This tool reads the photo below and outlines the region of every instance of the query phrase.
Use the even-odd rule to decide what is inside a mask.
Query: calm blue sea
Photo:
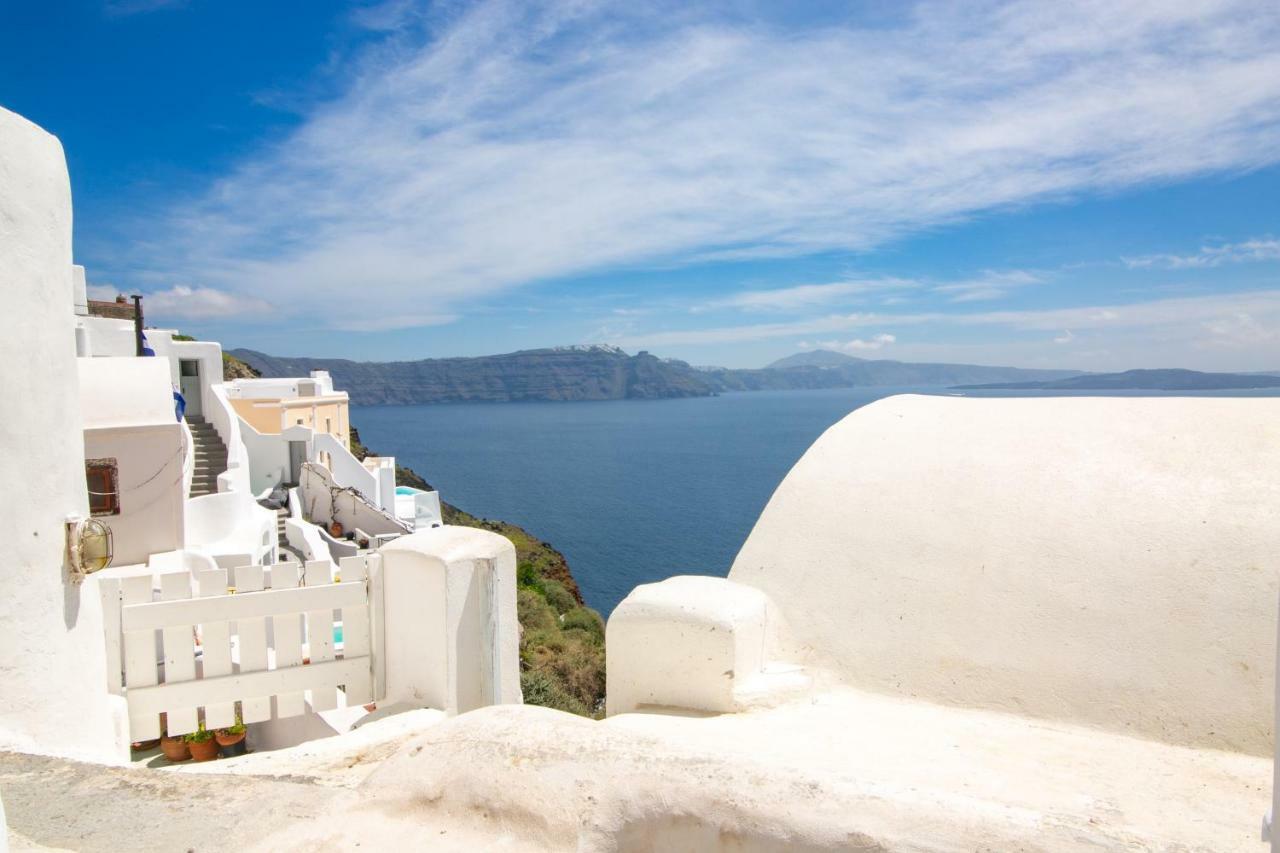
[[[948,393],[938,388],[878,388],[746,393],[678,400],[355,407],[351,417],[366,445],[416,470],[440,490],[443,499],[476,515],[517,523],[564,552],[589,604],[607,615],[635,585],[683,573],[725,575],[769,497],[793,464],[827,428],[858,407],[894,393]],[[1044,392],[970,392],[987,396],[1029,396]],[[1272,392],[1207,392],[1222,396],[1277,395]]]

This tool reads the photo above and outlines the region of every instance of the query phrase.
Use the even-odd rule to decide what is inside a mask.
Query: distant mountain
[[[780,369],[811,366],[823,368],[844,366],[865,360],[833,351],[822,349],[797,353],[783,358],[766,365],[766,369]]]
[[[341,359],[277,357],[246,349],[234,349],[230,353],[268,377],[304,376],[312,370],[328,370],[337,388],[347,391],[352,402],[359,405],[489,401],[561,401],[708,396],[715,390],[698,371],[681,361],[659,359],[645,352],[632,356],[615,347],[591,346],[528,350],[501,355],[394,362],[359,362]]]
[[[858,358],[827,350],[814,350],[793,355],[779,360],[760,370],[712,370],[707,372],[720,390],[745,390],[928,385],[948,386],[956,384],[1053,380],[1079,375],[1080,371],[1035,369],[944,363],[918,363],[893,360],[871,360]]]
[[[230,350],[230,354],[269,377],[306,375],[310,370],[328,370],[338,388],[346,390],[354,404],[408,404],[477,401],[563,401],[695,397],[730,391],[815,389],[866,386],[921,385],[948,386],[956,384],[1053,380],[1078,374],[1073,371],[1026,369],[969,365],[912,363],[887,360],[864,360],[822,350],[800,354],[803,358],[825,362],[824,366],[808,363],[759,369],[695,368],[680,360],[658,358],[644,351],[632,356],[617,348],[603,345],[529,350],[490,356],[393,362],[359,362],[342,359],[278,357],[247,349]]]
[[[1254,374],[1211,373],[1182,369],[1136,369],[1117,373],[1080,375],[1052,381],[1007,382],[954,386],[966,390],[997,389],[1093,390],[1129,389],[1134,390],[1218,390],[1280,387],[1280,376],[1260,373]]]

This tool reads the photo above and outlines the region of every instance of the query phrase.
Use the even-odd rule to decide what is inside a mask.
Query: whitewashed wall
[[[147,562],[151,554],[175,550],[184,546],[184,507],[185,501],[183,429],[176,420],[170,424],[96,429],[85,431],[85,458],[114,458],[118,464],[119,514],[100,517],[113,530],[115,565]]]
[[[264,434],[259,432],[241,418],[239,422],[239,430],[247,455],[250,477],[250,491],[257,496],[288,480],[290,460],[289,462],[288,440],[280,434]]]
[[[328,471],[322,466],[309,463],[304,465],[298,491],[304,516],[315,523],[326,526],[332,521],[337,520],[347,532],[359,529],[370,535],[401,533],[407,532],[409,528],[389,513],[363,501],[351,493],[340,491],[343,487],[334,481]]]
[[[386,703],[402,702],[442,709],[454,714],[491,704],[519,703],[519,628],[516,612],[515,550],[510,541],[496,534],[471,528],[444,527],[403,537],[381,548],[384,591],[386,659]]]
[[[79,586],[70,582],[65,564],[65,520],[69,514],[88,515],[75,345],[71,249],[71,196],[65,161],[58,140],[21,117],[0,108],[0,261],[6,310],[16,319],[0,338],[0,360],[11,368],[0,373],[5,415],[0,420],[0,514],[5,519],[4,558],[0,560],[0,621],[6,639],[0,643],[0,744],[6,747],[106,761],[128,758],[123,701],[108,694],[101,597],[93,579]]]
[[[734,563],[730,579],[763,589],[778,606],[812,662],[828,665],[842,678],[861,687],[936,701],[1074,721],[1175,743],[1270,755],[1280,530],[1280,399],[1152,398],[971,399],[903,396],[878,401],[847,416],[813,445],[780,485]]]

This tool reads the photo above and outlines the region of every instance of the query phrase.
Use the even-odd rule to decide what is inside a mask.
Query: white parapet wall
[[[6,484],[0,504],[5,526],[4,555],[0,562],[0,621],[5,637],[0,646],[0,747],[107,761],[122,760],[129,756],[123,702],[108,692],[102,601],[92,577],[82,585],[73,582],[66,563],[66,519],[88,515],[83,433],[77,375],[71,247],[71,199],[66,163],[58,140],[21,117],[0,108],[0,268],[6,307],[14,321],[0,338],[0,357],[13,368],[4,372],[3,415],[0,419],[0,482]]]
[[[761,589],[777,604],[798,642],[797,655],[855,686],[952,705],[987,708],[1095,726],[1172,743],[1267,755],[1272,750],[1277,583],[1280,555],[1280,399],[1176,398],[1079,398],[987,399],[899,396],[876,402],[849,415],[814,444],[779,486],[732,567],[730,580]]]
[[[385,621],[386,676],[385,703],[402,703],[441,709],[453,715],[491,704],[521,703],[519,676],[519,627],[516,610],[515,548],[508,539],[491,532],[465,527],[443,527],[404,536],[380,549]]]
[[[715,577],[681,576],[635,588],[611,614],[607,628],[607,712],[609,716],[641,709],[673,708],[717,713],[743,710],[753,700],[761,699],[768,681],[787,687],[799,686],[793,670],[777,666],[770,672],[770,658],[780,648],[781,619],[767,596],[758,589]]]

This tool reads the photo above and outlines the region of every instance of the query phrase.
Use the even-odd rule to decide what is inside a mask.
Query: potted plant
[[[183,737],[193,759],[198,762],[207,761],[216,759],[218,754],[218,745],[212,732],[206,729],[204,722],[200,722],[197,730]]]
[[[214,736],[222,756],[227,757],[245,754],[246,748],[246,732],[245,727],[238,713],[234,725],[215,730]]]
[[[159,742],[163,753],[170,762],[178,762],[189,760],[191,756],[183,736],[169,736],[167,729],[167,714],[162,712],[160,718],[161,737]]]
[[[179,762],[189,760],[192,756],[184,736],[169,736],[166,730],[159,741],[163,753],[170,762]]]

